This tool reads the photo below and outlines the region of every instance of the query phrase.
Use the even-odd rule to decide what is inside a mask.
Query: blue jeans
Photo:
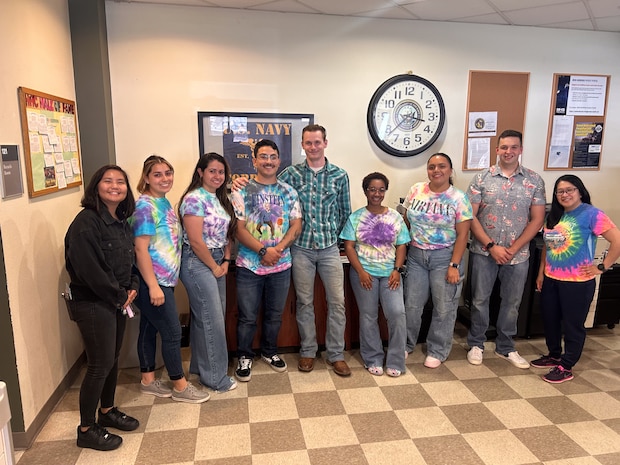
[[[350,273],[350,283],[357,302],[360,320],[360,353],[366,367],[374,366],[383,367],[384,353],[378,322],[379,300],[388,325],[389,340],[386,361],[386,367],[405,372],[405,360],[404,355],[406,339],[406,321],[403,297],[403,284],[394,290],[389,289],[388,277],[379,277],[373,276],[372,287],[368,290],[361,286],[358,273],[351,266]]]
[[[187,291],[191,308],[190,345],[191,350],[190,373],[199,374],[201,383],[215,390],[222,391],[227,391],[233,382],[227,374],[228,366],[228,354],[225,330],[226,296],[226,275],[216,279],[211,270],[195,255],[190,246],[185,244],[183,250],[180,277]],[[217,264],[221,263],[224,254],[222,249],[214,249],[211,253]]]
[[[269,357],[277,354],[277,341],[282,319],[282,315],[289,291],[291,272],[290,268],[280,272],[264,275],[258,275],[243,267],[237,267],[236,274],[238,312],[237,335],[238,356],[255,357],[252,348],[257,326],[258,314],[262,304],[263,312],[260,347],[262,355]]]
[[[541,315],[543,320],[545,337],[550,357],[561,358],[561,365],[567,369],[571,369],[581,357],[586,337],[585,321],[595,292],[595,279],[584,282],[567,282],[545,277],[543,283],[541,297]],[[562,356],[562,329],[564,333],[564,353]]]
[[[332,362],[344,360],[344,336],[346,320],[344,300],[344,273],[339,251],[337,244],[324,249],[307,249],[295,246],[291,246],[292,262],[292,273],[296,294],[296,316],[301,342],[300,356],[315,358],[318,350],[315,321],[314,294],[315,277],[317,270],[326,291],[327,307],[326,348],[328,361]]]
[[[74,319],[80,331],[84,344],[87,360],[87,370],[81,386],[79,402],[80,408],[81,426],[92,426],[95,422],[95,417],[99,401],[102,408],[113,407],[117,382],[118,364],[118,358],[123,339],[126,323],[126,318],[119,310],[100,302],[72,301],[70,303]]]
[[[135,302],[140,311],[140,329],[137,346],[141,373],[147,373],[155,371],[155,365],[157,333],[161,335],[162,351],[162,357],[171,380],[178,380],[184,377],[180,348],[181,344],[181,328],[174,298],[174,288],[161,286],[166,301],[160,306],[151,305],[148,287],[141,276],[138,296]]]
[[[453,251],[453,246],[436,250],[424,250],[410,245],[407,260],[407,276],[405,280],[405,302],[407,325],[407,351],[413,351],[419,335],[423,310],[431,292],[433,305],[431,323],[426,341],[427,345],[427,354],[442,361],[447,359],[451,349],[458,306],[462,288],[463,275],[462,271],[457,284],[451,284],[446,281],[446,276]]]
[[[497,352],[506,355],[515,350],[513,338],[517,331],[518,314],[529,267],[529,260],[515,265],[498,265],[492,257],[473,253],[469,255],[472,262],[471,273],[472,293],[471,323],[467,338],[469,347],[477,346],[483,350],[489,323],[489,301],[497,277],[499,277],[501,302],[496,326],[497,334],[495,342]]]

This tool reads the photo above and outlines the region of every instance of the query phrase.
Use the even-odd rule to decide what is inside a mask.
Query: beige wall
[[[136,179],[145,156],[156,151],[174,163],[178,177],[170,198],[175,203],[189,179],[198,154],[197,111],[233,111],[315,113],[315,120],[328,128],[328,158],[348,171],[351,179],[353,208],[365,205],[360,186],[362,177],[372,170],[384,171],[392,181],[386,200],[393,206],[412,183],[426,179],[425,163],[430,153],[404,159],[387,156],[374,147],[366,128],[366,108],[375,89],[388,77],[410,70],[434,82],[444,97],[448,119],[443,135],[431,150],[449,153],[455,162],[457,187],[466,188],[473,173],[461,172],[469,69],[531,72],[525,131],[524,165],[541,172],[550,187],[560,173],[543,171],[553,73],[587,73],[612,74],[612,78],[601,172],[582,173],[585,184],[592,190],[594,202],[620,223],[620,206],[609,193],[620,176],[620,132],[613,129],[620,127],[620,61],[611,58],[620,54],[620,34],[465,24],[255,12],[199,7],[184,7],[106,2],[117,160]]]
[[[63,238],[67,227],[79,208],[82,189],[73,188],[61,193],[30,199],[27,193],[24,158],[17,92],[17,87],[22,86],[74,100],[75,96],[67,4],[66,0],[3,0],[0,6],[0,29],[3,38],[0,44],[0,100],[2,107],[0,114],[0,143],[19,145],[25,193],[20,198],[0,200],[0,220],[6,265],[8,290],[25,424],[28,427],[82,352],[81,342],[75,325],[68,319],[66,310],[58,298],[64,282]]]

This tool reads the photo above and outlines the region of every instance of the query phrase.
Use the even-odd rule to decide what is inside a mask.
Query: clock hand
[[[403,124],[403,123],[408,122],[412,120],[417,120],[422,122],[426,121],[424,119],[417,117],[412,114],[407,114],[409,115],[403,115],[403,119],[395,126],[395,128],[390,131],[386,136],[387,137],[389,136]]]

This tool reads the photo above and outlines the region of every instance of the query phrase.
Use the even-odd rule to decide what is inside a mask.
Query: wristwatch
[[[489,251],[495,244],[496,243],[492,241],[490,242],[483,248],[487,251]]]
[[[262,247],[258,252],[259,257],[263,257],[265,256],[267,251],[266,247]]]
[[[393,270],[398,272],[399,274],[403,274],[406,270],[406,268],[404,267],[396,267],[396,265],[393,269]]]
[[[460,265],[459,263],[450,262],[449,265],[449,266],[454,268],[459,269]]]
[[[609,270],[609,268],[605,268],[604,264],[603,263],[599,263],[597,266],[597,269],[601,271],[603,273]]]

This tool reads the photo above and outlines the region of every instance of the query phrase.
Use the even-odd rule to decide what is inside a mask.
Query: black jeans
[[[87,370],[80,391],[80,406],[81,426],[90,426],[94,424],[98,405],[100,400],[103,408],[113,407],[117,381],[118,359],[126,324],[126,317],[118,310],[100,302],[85,302],[73,301],[71,305],[74,319],[77,323],[83,339],[87,358]]]
[[[546,342],[549,352],[549,356],[561,359],[561,365],[567,369],[572,369],[581,356],[586,337],[585,321],[595,292],[595,279],[584,282],[572,282],[556,280],[545,276],[543,283],[541,297],[541,314],[543,321]],[[562,354],[562,329],[564,333],[564,354]]]

